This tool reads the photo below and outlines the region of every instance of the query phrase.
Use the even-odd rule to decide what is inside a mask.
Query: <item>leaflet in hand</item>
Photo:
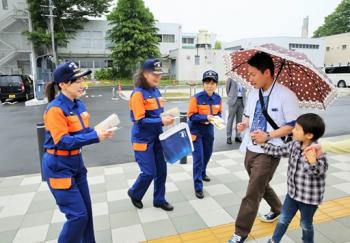
[[[114,113],[112,114],[104,120],[95,126],[95,129],[98,129],[106,131],[106,130],[115,131],[120,123],[119,117]]]
[[[169,116],[175,118],[179,118],[180,114],[179,108],[177,107],[164,111],[161,115],[162,116]]]
[[[220,130],[225,128],[224,120],[220,117],[218,116],[214,116],[213,121],[211,121],[211,124],[213,124],[215,128],[219,129]]]

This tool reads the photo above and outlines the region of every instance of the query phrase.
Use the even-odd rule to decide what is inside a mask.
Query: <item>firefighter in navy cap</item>
[[[205,72],[204,72],[202,81],[204,90],[191,97],[188,112],[189,121],[188,121],[192,137],[194,147],[193,158],[193,176],[195,193],[196,197],[200,199],[204,198],[203,187],[203,181],[209,182],[210,179],[206,173],[206,168],[212,154],[214,138],[214,128],[211,123],[216,115],[221,117],[222,109],[222,101],[220,95],[214,92],[218,85],[218,74],[214,71],[210,70]]]
[[[91,73],[90,71],[81,72],[76,63],[71,61],[62,64],[57,67],[53,73],[54,81],[47,86],[46,93],[48,97],[49,103],[44,115],[44,121],[46,129],[46,136],[44,146],[46,151],[43,157],[42,170],[44,176],[61,212],[65,214],[67,220],[65,223],[58,239],[58,243],[95,243],[92,211],[87,179],[87,171],[84,165],[81,152],[82,147],[90,144],[97,143],[112,137],[113,131],[97,131],[90,127],[89,120],[89,115],[82,101],[78,99],[82,94],[84,89],[83,84],[83,78]],[[60,90],[60,94],[56,97],[56,89]]]
[[[132,187],[128,190],[128,194],[132,202],[135,207],[141,209],[143,206],[142,200],[152,181],[154,182],[154,188],[153,203],[154,207],[160,208],[167,211],[173,211],[173,206],[166,201],[165,194],[165,186],[167,174],[167,168],[159,138],[159,136],[162,132],[162,127],[170,125],[174,122],[174,118],[170,117],[161,117],[161,114],[164,110],[164,100],[161,96],[161,94],[157,87],[160,82],[162,71],[161,64],[158,59],[147,59],[143,64],[141,69],[135,76],[135,88],[132,93],[129,104],[131,121],[133,122],[131,138],[132,145],[134,152],[136,161],[140,168],[141,172]]]

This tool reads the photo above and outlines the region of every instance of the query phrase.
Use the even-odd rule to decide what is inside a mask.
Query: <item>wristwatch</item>
[[[269,132],[267,132],[267,137],[266,141],[269,141],[271,138],[271,136]]]

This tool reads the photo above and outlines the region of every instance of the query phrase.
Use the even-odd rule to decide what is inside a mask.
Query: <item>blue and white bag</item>
[[[175,162],[192,153],[194,149],[189,128],[187,123],[182,122],[163,133],[159,135],[160,142],[162,146],[165,159],[168,163],[174,164]]]

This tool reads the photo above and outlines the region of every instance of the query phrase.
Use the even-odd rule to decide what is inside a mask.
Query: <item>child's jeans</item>
[[[281,216],[277,225],[274,232],[272,239],[274,243],[279,243],[286,231],[290,223],[297,212],[299,210],[301,214],[301,219],[300,223],[302,230],[302,243],[314,243],[313,217],[318,207],[317,205],[306,204],[293,199],[287,194],[284,202],[282,207]]]

